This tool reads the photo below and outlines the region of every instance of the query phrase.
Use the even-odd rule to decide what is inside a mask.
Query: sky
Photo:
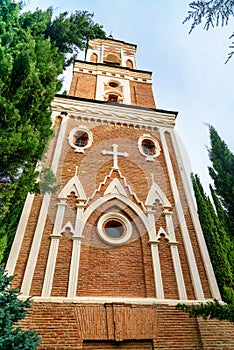
[[[112,34],[114,38],[137,45],[137,63],[138,69],[153,72],[153,87],[157,108],[166,110],[179,111],[175,129],[180,140],[183,153],[189,154],[184,159],[194,173],[198,173],[206,190],[210,181],[207,168],[209,161],[207,149],[209,145],[209,132],[207,124],[213,125],[232,151],[234,151],[234,140],[233,136],[234,124],[234,90],[233,86],[234,66],[234,57],[225,65],[229,50],[230,41],[228,37],[232,34],[233,20],[228,27],[215,28],[208,31],[203,30],[202,26],[198,27],[189,35],[190,23],[182,24],[187,14],[190,1],[160,0],[120,0],[116,1],[108,0],[81,0],[77,1],[71,0],[44,0],[34,1],[30,0],[25,9],[33,11],[37,8],[46,9],[51,5],[57,14],[64,11],[86,10],[94,15],[94,21],[102,25],[107,34]],[[66,81],[68,85],[69,75]],[[82,55],[77,58],[81,59]]]

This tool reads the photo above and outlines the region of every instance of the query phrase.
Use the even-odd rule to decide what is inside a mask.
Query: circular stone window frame
[[[68,137],[68,141],[71,147],[75,149],[75,153],[84,153],[84,152],[87,148],[91,147],[91,146],[93,142],[93,136],[91,131],[85,126],[82,126],[81,124],[81,126],[74,128],[71,130]],[[78,132],[80,131],[87,134],[88,136],[88,140],[87,145],[86,145],[83,147],[76,146],[73,141],[74,141],[74,137],[76,132]]]
[[[158,141],[149,134],[143,134],[138,140],[138,148],[140,153],[145,157],[147,161],[152,161],[160,155],[161,149],[160,145],[159,145]],[[144,153],[142,145],[143,143],[143,141],[147,141],[148,140],[154,143],[155,149],[155,154],[153,155],[148,155]]]
[[[130,238],[132,234],[132,226],[129,220],[123,215],[118,213],[112,212],[102,215],[97,224],[97,229],[99,236],[103,241],[109,245],[115,246],[119,246],[122,245],[127,242]],[[121,222],[124,228],[124,232],[122,236],[117,238],[113,238],[106,233],[105,230],[105,224],[109,221],[113,221],[115,220]]]

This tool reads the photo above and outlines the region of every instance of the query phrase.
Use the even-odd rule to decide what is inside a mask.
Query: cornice
[[[78,119],[111,124],[117,124],[131,126],[135,128],[150,128],[152,129],[160,127],[164,127],[173,128],[175,124],[175,120],[177,115],[177,112],[159,110],[154,110],[133,106],[107,103],[103,103],[103,101],[82,100],[75,98],[60,96],[57,95],[52,102],[52,110],[56,113],[66,112],[70,115]]]
[[[114,66],[110,64],[104,63],[95,63],[86,61],[76,60],[74,66],[73,71],[78,73],[80,68],[87,71],[86,73],[90,73],[93,72],[102,74],[102,72],[104,72],[117,75],[129,77],[140,77],[144,79],[150,80],[152,76],[152,72],[143,70],[131,69],[127,67],[118,66]]]

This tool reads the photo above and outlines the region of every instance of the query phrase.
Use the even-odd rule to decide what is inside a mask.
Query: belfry
[[[189,318],[187,314],[174,308],[177,303],[197,303],[221,298],[198,219],[191,191],[174,131],[177,112],[157,109],[154,101],[151,72],[139,70],[136,64],[136,45],[110,38],[106,40],[97,39],[90,41],[85,61],[75,61],[69,95],[56,95],[52,105],[52,118],[54,133],[47,153],[46,164],[54,173],[60,186],[56,193],[28,194],[6,268],[9,274],[15,275],[14,284],[20,288],[22,299],[33,295],[33,309],[24,322],[25,326],[38,330],[42,338],[40,349],[122,349],[230,349],[234,347],[230,324],[226,322],[210,321]]]

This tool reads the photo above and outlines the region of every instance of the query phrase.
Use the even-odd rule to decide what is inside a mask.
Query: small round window
[[[109,86],[113,88],[116,88],[120,85],[116,82],[114,81],[110,81],[112,82],[109,82]]]
[[[121,245],[127,242],[131,236],[132,232],[132,227],[129,221],[126,217],[121,214],[117,213],[109,213],[104,215],[99,219],[97,227],[100,238],[106,243],[112,245]]]
[[[76,153],[84,153],[84,150],[88,148],[92,145],[93,139],[93,137],[91,131],[85,126],[80,126],[76,128],[75,128],[70,131],[68,139],[70,146],[74,148]]]
[[[143,136],[139,138],[138,143],[138,148],[141,154],[145,157],[146,157],[146,160],[150,161],[154,161],[154,158],[158,157],[160,154],[161,149],[160,148],[158,141],[154,139],[151,135],[147,134],[144,134]]]

